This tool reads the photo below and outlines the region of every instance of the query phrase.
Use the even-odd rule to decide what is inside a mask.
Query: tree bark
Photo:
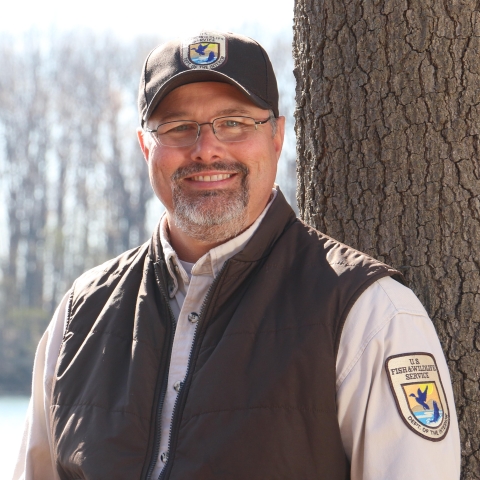
[[[403,270],[410,286],[425,306],[437,329],[451,372],[462,439],[462,479],[480,479],[480,411],[479,390],[480,368],[480,168],[479,164],[480,100],[480,6],[477,0],[455,0],[448,2],[429,0],[295,0],[294,51],[297,98],[296,124],[299,186],[297,198],[302,219],[320,230],[385,262]]]

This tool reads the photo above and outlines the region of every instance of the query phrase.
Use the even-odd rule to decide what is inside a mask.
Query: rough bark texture
[[[480,173],[479,158],[480,140],[480,3],[476,0],[350,0],[296,0],[294,52],[297,87],[296,129],[298,145],[298,204],[303,219],[328,234],[403,270],[411,287],[426,307],[437,329],[451,371],[462,438],[462,476],[463,480],[480,479],[480,410],[479,389],[480,367]]]

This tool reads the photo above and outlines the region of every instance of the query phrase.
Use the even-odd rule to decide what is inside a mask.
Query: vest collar
[[[212,249],[199,259],[195,264],[192,270],[192,275],[208,275],[216,277],[226,261],[240,252],[246,247],[267,216],[273,205],[277,204],[276,200],[277,196],[281,196],[280,203],[287,203],[277,185],[272,192],[272,197],[262,213],[250,227],[236,237]],[[168,294],[170,298],[174,298],[178,290],[180,281],[183,281],[184,285],[188,285],[190,280],[169,240],[168,227],[166,213],[161,218],[157,227],[153,235],[152,245],[156,259],[163,258],[168,272]]]
[[[266,256],[278,239],[297,219],[295,213],[286,200],[283,194],[276,184],[277,195],[275,199],[257,230],[243,250],[236,254],[232,259],[238,262],[255,262]]]

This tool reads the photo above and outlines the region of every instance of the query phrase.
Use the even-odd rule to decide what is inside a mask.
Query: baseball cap
[[[177,87],[190,83],[212,81],[228,83],[240,89],[254,104],[264,109],[271,109],[274,113],[275,117],[279,117],[278,104],[278,91],[276,79],[271,62],[266,52],[260,44],[251,38],[238,34],[213,31],[204,31],[197,35],[182,39],[177,39],[160,45],[150,52],[144,64],[139,88],[138,106],[141,126],[147,121],[161,100]]]

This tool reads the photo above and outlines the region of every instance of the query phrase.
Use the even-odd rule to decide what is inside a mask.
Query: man
[[[15,478],[38,479],[134,479],[139,478],[186,479],[450,479],[459,478],[459,436],[448,369],[432,324],[414,294],[402,285],[397,271],[312,229],[297,220],[274,182],[284,134],[284,118],[279,116],[276,79],[266,52],[253,40],[229,33],[205,32],[195,37],[154,48],[144,64],[138,101],[141,121],[138,136],[156,195],[167,209],[150,241],[82,275],[64,298],[39,346],[35,362],[32,400]]]

